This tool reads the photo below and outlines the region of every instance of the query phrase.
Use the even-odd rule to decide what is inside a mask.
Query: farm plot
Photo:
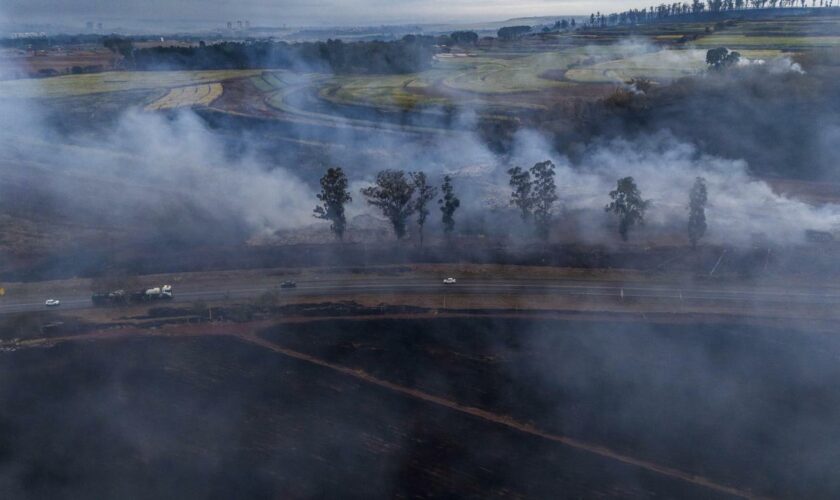
[[[423,105],[441,105],[449,102],[445,98],[428,95],[424,91],[433,86],[435,81],[446,75],[439,71],[429,71],[423,73],[408,75],[384,75],[357,77],[338,77],[332,80],[324,87],[319,92],[320,97],[332,102],[341,104],[366,105],[387,108],[412,109]]]
[[[491,52],[479,57],[464,59],[449,59],[441,66],[450,68],[450,75],[442,81],[446,86],[453,89],[485,94],[497,94],[531,92],[537,92],[573,86],[575,82],[562,77],[565,72],[574,68],[647,53],[651,49],[646,44],[637,45],[589,45],[549,52],[544,52],[518,57],[498,57]]]
[[[154,111],[196,106],[208,106],[219,97],[222,95],[223,87],[221,83],[206,84],[174,88],[169,91],[165,96],[146,106],[146,111]]]
[[[261,74],[262,70],[222,70],[216,71],[109,72],[96,74],[72,75],[41,79],[28,79],[5,81],[0,81],[0,97],[13,98],[55,98],[133,90],[166,89],[224,81],[229,79],[247,77]]]
[[[566,68],[581,59],[582,55],[570,52],[548,52],[508,59],[489,57],[478,57],[465,60],[449,60],[445,63],[449,68],[451,74],[442,81],[448,88],[478,93],[492,94],[537,91],[568,85],[568,83],[542,78],[543,74],[549,71]]]

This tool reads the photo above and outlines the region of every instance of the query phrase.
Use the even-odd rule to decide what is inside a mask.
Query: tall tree
[[[707,227],[705,211],[707,200],[707,189],[705,179],[701,177],[697,177],[693,186],[690,191],[688,231],[689,237],[692,247],[696,247],[698,241],[702,238],[706,231]]]
[[[348,188],[348,180],[342,169],[340,168],[329,168],[325,174],[320,180],[321,190],[317,197],[322,204],[317,206],[314,210],[314,216],[319,219],[331,221],[331,229],[339,240],[343,240],[343,238],[346,227],[345,204],[352,201]]]
[[[451,176],[445,175],[441,189],[444,198],[438,200],[442,214],[442,222],[444,226],[444,231],[448,236],[454,229],[455,224],[454,213],[460,206],[460,201],[455,195]]]
[[[414,211],[412,200],[415,188],[413,184],[408,180],[404,171],[390,169],[381,171],[377,175],[375,185],[362,189],[361,194],[366,198],[369,204],[380,209],[383,214],[391,223],[397,238],[402,240],[406,231],[406,222],[408,218]]]
[[[533,199],[531,193],[533,188],[533,184],[530,172],[519,167],[515,167],[508,170],[510,177],[509,185],[513,188],[510,203],[519,209],[523,220],[527,220],[532,214],[532,207]]]
[[[424,232],[424,226],[427,218],[430,212],[427,207],[428,203],[436,197],[437,193],[437,188],[428,184],[427,177],[424,172],[412,172],[411,177],[413,182],[416,195],[414,203],[414,210],[417,214],[417,222],[419,230],[420,245],[423,246]]]
[[[511,193],[511,205],[519,208],[523,220],[527,220],[533,215],[537,235],[542,239],[547,239],[551,220],[553,204],[558,198],[556,194],[556,187],[554,179],[555,173],[555,166],[550,160],[536,164],[527,171],[518,166],[507,170],[510,177],[510,186],[514,189]]]
[[[616,214],[619,218],[619,232],[623,240],[627,242],[629,229],[638,224],[643,224],[645,212],[649,207],[651,202],[648,200],[644,200],[632,177],[625,177],[617,181],[617,188],[609,193],[610,196],[613,201],[606,206],[605,210]]]
[[[554,204],[558,198],[556,193],[555,174],[555,166],[550,160],[545,162],[537,163],[530,169],[530,175],[533,180],[532,191],[532,200],[531,205],[534,217],[537,234],[541,239],[545,240],[548,238]]]

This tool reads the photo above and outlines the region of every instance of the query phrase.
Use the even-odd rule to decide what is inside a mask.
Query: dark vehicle
[[[289,289],[296,288],[297,286],[296,282],[292,281],[285,281],[279,286],[283,289]]]
[[[119,290],[111,292],[96,293],[92,295],[92,301],[95,306],[117,305],[126,304],[128,301],[128,296],[124,290]]]

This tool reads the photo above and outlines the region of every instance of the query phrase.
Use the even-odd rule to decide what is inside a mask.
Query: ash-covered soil
[[[285,346],[343,366],[360,369],[379,378],[530,423],[544,431],[572,437],[631,456],[712,479],[719,483],[774,497],[803,498],[832,497],[840,490],[840,481],[833,472],[840,450],[840,390],[835,382],[840,374],[840,339],[807,331],[733,325],[647,325],[642,323],[483,318],[433,320],[318,321],[265,333],[265,337]]]
[[[840,488],[834,469],[840,437],[840,388],[836,387],[840,341],[827,335],[797,330],[770,330],[744,326],[680,325],[487,317],[426,319],[323,320],[279,326],[257,337],[243,332],[222,336],[90,338],[84,341],[0,353],[0,497],[5,498],[592,498],[719,498],[727,493],[702,485],[704,480],[740,491],[779,497],[832,497]]]
[[[214,338],[181,340],[146,339],[112,343],[66,344],[51,349],[19,351],[0,355],[0,495],[4,498],[317,498],[518,497],[545,498],[593,496],[646,497],[656,492],[682,498],[701,497],[707,493],[701,488],[552,443],[413,399],[235,340]]]

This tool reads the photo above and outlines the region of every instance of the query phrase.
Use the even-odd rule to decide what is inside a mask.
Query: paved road
[[[456,285],[444,285],[441,281],[425,278],[370,277],[347,280],[321,280],[299,281],[296,289],[279,289],[279,282],[252,286],[226,287],[226,282],[197,285],[183,284],[174,286],[175,303],[255,298],[266,292],[275,290],[284,295],[307,297],[335,297],[362,294],[384,294],[496,295],[500,296],[521,295],[536,295],[660,300],[665,301],[704,301],[784,307],[788,305],[840,305],[840,288],[828,289],[796,289],[707,286],[684,286],[643,283],[617,283],[584,281],[516,280],[461,279]],[[67,292],[46,297],[16,297],[13,288],[0,301],[0,314],[45,310],[44,299],[57,297],[62,302],[60,310],[93,308],[89,292]]]

